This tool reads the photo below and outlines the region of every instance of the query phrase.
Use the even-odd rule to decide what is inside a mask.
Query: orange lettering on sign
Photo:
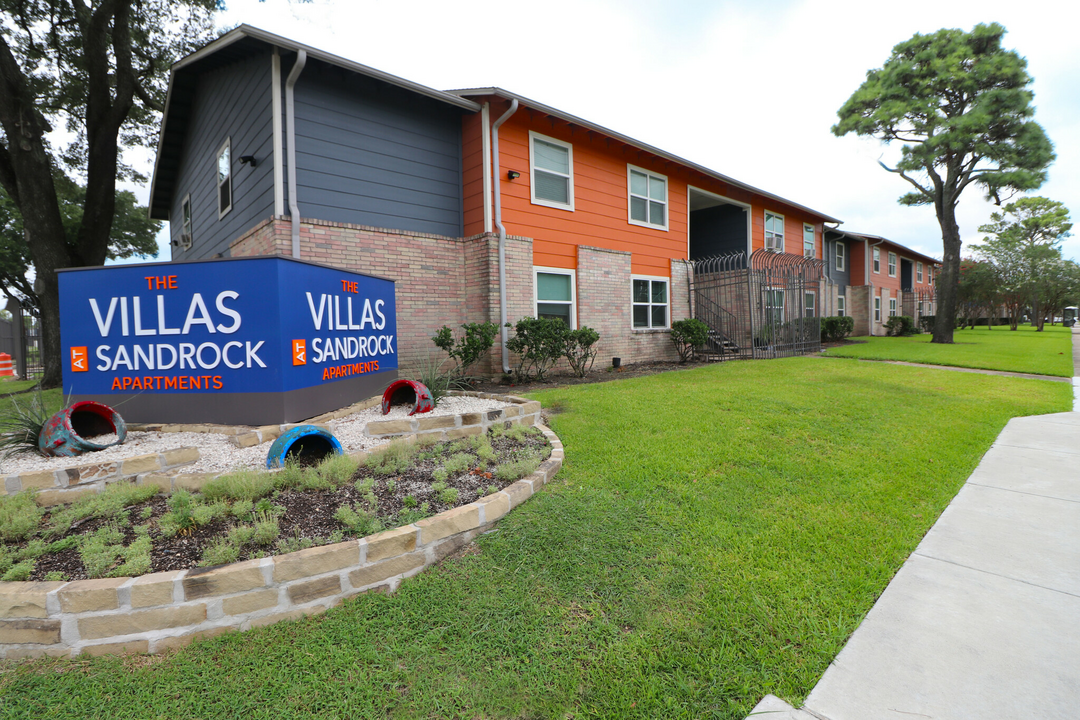
[[[113,384],[112,382],[111,390],[123,390],[122,386],[121,381],[119,377],[114,377]]]
[[[88,372],[88,349],[86,346],[70,347],[71,357],[71,372]]]

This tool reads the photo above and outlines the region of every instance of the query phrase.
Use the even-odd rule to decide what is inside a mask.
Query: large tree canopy
[[[1062,203],[1043,197],[1025,197],[1004,206],[1003,210],[992,213],[990,223],[979,226],[979,232],[988,233],[982,244],[975,246],[976,251],[993,263],[998,269],[1000,286],[1014,295],[1018,308],[1017,315],[1011,315],[1014,330],[1019,311],[1030,305],[1035,322],[1039,330],[1043,330],[1044,306],[1048,303],[1055,307],[1072,276],[1062,259],[1060,245],[1072,228],[1068,210]]]
[[[955,212],[962,193],[969,185],[978,185],[995,203],[1015,192],[1038,188],[1046,179],[1046,169],[1054,158],[1052,146],[1041,126],[1031,119],[1034,111],[1025,59],[1001,46],[1005,28],[995,23],[976,26],[970,33],[948,28],[929,35],[919,34],[895,46],[884,67],[867,72],[867,79],[838,111],[839,121],[831,130],[838,137],[849,133],[902,143],[900,162],[891,170],[914,188],[899,199],[903,205],[933,204],[942,232],[944,255],[938,286],[938,309],[933,342],[953,342],[961,240]]]
[[[164,100],[171,63],[210,39],[215,0],[0,0],[0,186],[19,211],[38,285],[39,310],[42,321],[46,387],[61,384],[58,289],[56,271],[64,267],[101,265],[108,256],[117,201],[115,190],[117,177],[140,178],[122,159],[121,145],[153,145]],[[72,173],[86,189],[73,243],[64,212],[63,190],[57,188],[58,171]],[[58,145],[56,130],[64,130],[71,141]]]

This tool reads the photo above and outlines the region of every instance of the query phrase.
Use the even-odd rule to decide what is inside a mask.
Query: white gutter
[[[492,170],[494,182],[494,222],[498,231],[499,241],[498,250],[499,270],[500,326],[502,350],[502,369],[504,373],[510,373],[508,342],[506,299],[505,251],[506,233],[502,220],[501,203],[501,184],[500,161],[498,138],[499,127],[517,111],[519,103],[517,99],[513,99],[509,108],[494,124],[492,128],[492,151],[493,157]]]
[[[281,106],[281,74],[280,55],[277,47],[275,46],[272,58],[272,98],[273,165],[274,191],[274,216],[284,216],[284,197],[283,174]]]
[[[491,141],[490,110],[489,103],[485,102],[482,106],[481,114],[482,132],[483,189],[483,203],[484,233],[493,232],[492,219],[491,196],[492,188],[491,165]]]
[[[305,49],[300,49],[294,64],[286,82],[285,98],[286,102],[286,121],[288,176],[288,189],[289,207],[292,224],[292,257],[299,259],[300,255],[300,215],[297,200],[296,180],[294,98],[294,90],[295,84],[306,63],[307,55]]]
[[[866,247],[865,255],[866,267],[866,277],[869,290],[870,307],[868,308],[869,314],[870,336],[875,335],[874,330],[874,323],[877,322],[874,318],[874,284],[871,278],[871,249],[885,242],[884,237],[871,245],[868,239],[864,239],[864,243]],[[881,312],[884,314],[884,307]]]

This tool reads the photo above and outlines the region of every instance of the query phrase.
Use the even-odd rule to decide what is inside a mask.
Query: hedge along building
[[[434,90],[248,26],[239,27],[173,66],[151,193],[150,216],[169,220],[174,259],[282,254],[396,280],[400,367],[408,369],[436,352],[430,338],[441,325],[518,319],[527,315],[564,317],[572,327],[587,325],[601,332],[600,357],[621,356],[628,362],[675,358],[668,332],[672,321],[692,316],[690,263],[698,257],[764,248],[821,258],[823,223],[835,219],[562,112],[496,88],[447,92]],[[510,360],[498,342],[484,371],[498,372]]]
[[[934,279],[940,267],[940,261],[879,236],[825,228],[825,308],[823,314],[852,316],[854,323],[853,335],[884,335],[889,317],[903,315],[916,319],[935,314]]]

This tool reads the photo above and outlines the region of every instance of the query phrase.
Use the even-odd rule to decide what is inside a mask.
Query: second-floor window
[[[784,217],[770,212],[765,212],[765,248],[771,251],[780,253],[784,252]]]
[[[628,166],[629,198],[629,223],[667,229],[667,178],[641,169]]]
[[[890,252],[888,255],[888,277],[896,277],[896,271],[897,257],[895,253]]]
[[[880,249],[875,247],[872,254],[873,260],[873,273],[880,273]]]
[[[182,204],[182,215],[180,245],[182,248],[186,249],[191,247],[193,240],[192,228],[193,224],[191,202],[190,193],[184,197]]]
[[[844,272],[846,260],[846,247],[844,243],[840,241],[836,241],[836,270]]]
[[[532,203],[569,210],[574,210],[573,179],[573,161],[572,146],[568,143],[530,132],[530,158]]]
[[[815,235],[814,226],[809,224],[803,224],[803,253],[805,257],[815,257]]]
[[[217,155],[217,178],[219,219],[231,210],[232,191],[231,184],[231,155],[230,140],[227,138]]]
[[[918,283],[923,283],[923,262],[917,262],[916,267],[916,279]]]

